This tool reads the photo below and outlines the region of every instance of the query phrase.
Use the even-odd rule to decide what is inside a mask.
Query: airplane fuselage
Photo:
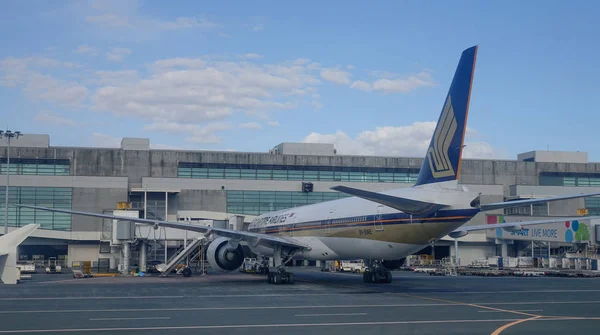
[[[441,210],[426,216],[410,215],[386,206],[356,197],[351,197],[326,202],[267,213],[256,218],[248,228],[252,232],[286,237],[299,241],[311,248],[296,255],[294,259],[323,260],[382,259],[394,260],[405,257],[427,246],[433,240],[439,239],[463,225],[480,211],[467,205]],[[473,193],[452,190],[450,197],[464,203],[463,199],[472,199]],[[271,256],[273,252],[271,248],[258,247],[251,250],[256,253],[266,256]]]

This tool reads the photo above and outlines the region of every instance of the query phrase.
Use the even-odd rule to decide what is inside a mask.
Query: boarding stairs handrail
[[[179,253],[183,251],[187,246],[187,243],[189,243],[193,242],[194,239],[193,238],[186,240],[186,245],[184,245],[180,246],[176,252],[168,258],[166,263],[168,264],[169,263],[175,258],[178,257]]]
[[[205,238],[204,236],[200,236],[195,238],[181,251],[176,254],[170,261],[165,264],[163,263],[156,266],[156,269],[161,272],[161,276],[165,276],[173,270],[180,262],[184,258],[198,246],[198,244],[202,243]]]

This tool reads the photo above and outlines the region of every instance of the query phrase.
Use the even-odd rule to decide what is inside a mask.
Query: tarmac
[[[600,278],[512,277],[443,277],[407,272],[393,272],[394,280],[392,284],[364,284],[360,274],[321,272],[317,269],[290,268],[296,275],[296,283],[292,285],[271,285],[264,276],[239,273],[210,273],[206,276],[192,277],[130,277],[73,279],[68,273],[57,275],[34,274],[32,279],[17,285],[0,285],[0,334],[28,334],[47,333],[70,334],[253,334],[415,334],[563,334],[570,331],[579,334],[598,334],[600,330]]]

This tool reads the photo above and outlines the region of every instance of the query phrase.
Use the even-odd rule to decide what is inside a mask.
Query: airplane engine
[[[229,238],[223,237],[219,237],[211,242],[206,251],[206,257],[212,269],[220,269],[226,271],[232,271],[238,269],[243,264],[245,255],[242,246],[236,242],[232,242]]]

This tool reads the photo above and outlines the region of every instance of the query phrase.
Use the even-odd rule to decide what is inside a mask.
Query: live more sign
[[[581,220],[565,221],[557,223],[549,224],[525,226],[523,229],[516,231],[507,231],[501,228],[486,230],[486,236],[489,238],[513,240],[519,240],[569,243],[590,241],[590,220],[583,219]],[[529,218],[509,217],[507,221],[504,216],[496,215],[487,217],[487,224],[510,222],[527,221]]]

